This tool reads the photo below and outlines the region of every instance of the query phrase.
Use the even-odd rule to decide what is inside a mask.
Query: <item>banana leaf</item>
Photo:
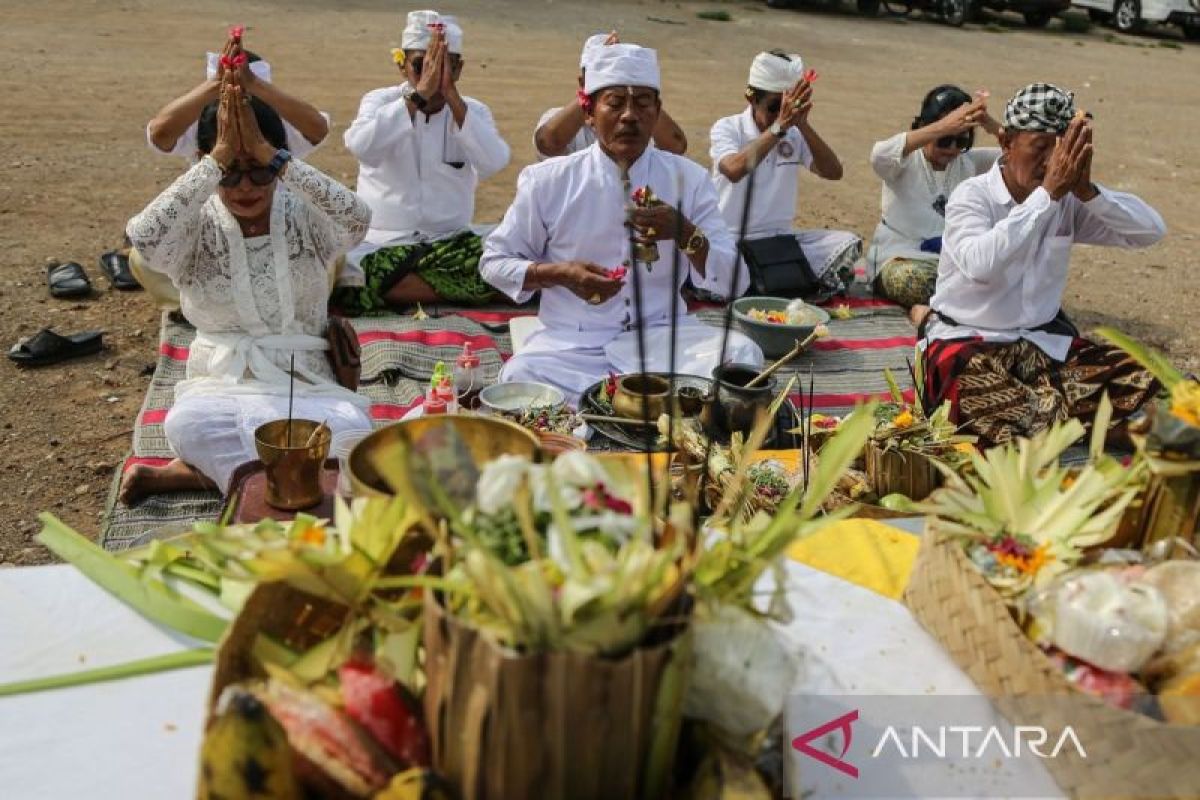
[[[228,620],[222,619],[193,601],[179,595],[157,580],[143,580],[137,568],[109,554],[67,526],[51,514],[41,514],[43,529],[36,539],[65,561],[70,563],[91,580],[148,619],[199,640],[216,643],[228,626]]]
[[[127,678],[171,670],[211,664],[214,658],[214,650],[207,648],[196,648],[110,666],[4,684],[0,684],[0,697],[24,694]]]

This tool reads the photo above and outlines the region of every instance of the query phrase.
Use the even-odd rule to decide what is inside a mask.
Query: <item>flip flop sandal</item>
[[[9,350],[8,357],[18,365],[30,367],[48,365],[74,358],[98,353],[102,348],[102,332],[92,331],[65,336],[56,333],[49,328],[45,328],[31,337],[20,341]]]
[[[105,274],[113,288],[122,291],[135,291],[143,288],[134,276],[130,268],[128,256],[118,251],[108,251],[98,258],[101,271]]]
[[[92,285],[82,266],[74,261],[48,267],[47,278],[49,293],[55,298],[76,298],[90,295],[92,291]]]

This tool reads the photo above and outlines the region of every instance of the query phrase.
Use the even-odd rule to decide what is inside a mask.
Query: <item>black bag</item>
[[[794,235],[781,235],[766,238],[740,241],[739,250],[747,264],[750,277],[751,291],[754,295],[789,298],[808,297],[819,294],[820,284]]]

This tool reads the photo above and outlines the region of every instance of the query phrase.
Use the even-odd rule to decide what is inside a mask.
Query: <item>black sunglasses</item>
[[[964,151],[969,150],[972,144],[972,137],[968,134],[964,134],[957,136],[949,136],[941,137],[935,141],[938,148],[947,149],[955,145],[959,150]]]
[[[268,167],[258,166],[247,169],[231,168],[225,171],[219,182],[220,187],[233,188],[240,184],[244,176],[249,178],[252,184],[260,187],[270,185],[276,178],[276,173]]]
[[[766,109],[768,113],[773,115],[779,113],[781,109],[782,105],[782,100],[776,100],[767,105]]]

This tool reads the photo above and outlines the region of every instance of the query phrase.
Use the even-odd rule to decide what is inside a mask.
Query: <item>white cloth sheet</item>
[[[381,247],[447,239],[469,228],[472,219],[477,185],[508,165],[511,150],[499,134],[488,106],[472,98],[463,98],[468,109],[461,129],[448,106],[429,117],[419,111],[413,119],[407,108],[406,95],[409,83],[377,89],[363,96],[356,118],[344,135],[345,146],[360,161],[356,191],[373,211],[371,227],[361,245],[349,252],[348,261],[355,266],[365,256]]]
[[[296,365],[295,395],[306,416],[319,422],[328,417],[335,434],[371,429],[366,399],[337,385],[325,353],[329,264],[364,236],[371,212],[355,194],[302,161],[293,158],[274,194],[270,235],[245,239],[238,224],[216,193],[221,169],[207,156],[178,179],[128,224],[128,235],[149,269],[167,275],[179,290],[182,310],[199,332],[190,349],[185,380],[176,385],[176,402],[166,418],[168,440],[178,457],[197,468],[224,490],[235,467],[257,457],[252,434],[258,424],[285,416],[292,356]]]
[[[748,240],[794,233],[815,273],[820,276],[850,247],[859,242],[861,237],[851,232],[818,229],[794,230],[793,221],[796,214],[800,167],[811,168],[813,155],[802,134],[794,127],[774,146],[751,175],[735,183],[720,173],[718,166],[724,157],[737,154],[763,133],[755,125],[752,110],[748,107],[742,113],[718,120],[712,127],[710,137],[711,178],[719,197],[719,207],[728,228],[736,236],[741,232],[747,189],[753,179],[751,208],[746,221],[745,235]],[[740,287],[747,287],[749,283],[739,282]]]
[[[681,253],[678,281],[672,286],[673,242],[658,241],[659,260],[652,265],[638,263],[648,369],[665,369],[669,356],[672,295],[677,295],[689,271],[695,285],[717,293],[727,292],[735,262],[734,243],[720,216],[714,192],[702,168],[687,159],[649,147],[630,167],[629,186],[625,187],[615,163],[595,144],[587,150],[527,167],[519,178],[516,196],[503,221],[486,240],[480,266],[484,279],[517,302],[526,302],[533,294],[523,289],[526,271],[532,263],[583,261],[607,268],[630,263],[629,238],[625,223],[629,191],[647,185],[664,203],[676,207],[708,237],[710,247],[703,277]],[[555,385],[576,398],[582,389],[611,372],[639,371],[636,340],[637,304],[633,274],[628,274],[621,290],[606,302],[593,306],[563,287],[542,290],[538,318],[543,327],[528,337],[522,352],[506,362],[500,380],[537,380]],[[686,317],[682,299],[677,302],[679,346],[677,371],[708,376],[718,361],[721,331]],[[761,364],[762,353],[750,340],[732,332],[727,359]],[[740,286],[749,284],[742,266]]]
[[[934,208],[935,200],[941,195],[944,204],[957,186],[967,179],[986,172],[994,165],[1000,154],[1000,149],[975,147],[957,157],[942,171],[934,170],[921,149],[903,154],[907,132],[901,132],[874,145],[871,154],[871,166],[882,182],[882,218],[875,231],[867,256],[868,267],[872,276],[886,260],[893,258],[937,259],[937,254],[920,251],[921,241],[942,235],[946,218]]]
[[[999,162],[985,174],[963,182],[949,199],[936,290],[930,305],[959,323],[957,327],[935,320],[927,327],[929,339],[952,339],[978,336],[987,341],[1008,342],[1026,338],[1058,362],[1066,359],[1072,337],[1032,330],[1051,321],[1061,309],[1069,268],[1071,246],[1077,243],[1133,248],[1150,246],[1166,235],[1165,223],[1157,212],[1137,196],[1099,187],[1099,195],[1086,203],[1069,193],[1056,202],[1044,188],[1039,187],[1022,203],[1016,204],[1005,184]]]
[[[0,775],[6,797],[46,800],[84,796],[105,800],[190,797],[193,793],[211,669],[204,667],[0,700]],[[973,685],[899,603],[805,566],[788,562],[786,572],[789,602],[797,615],[792,623],[774,627],[802,661],[793,693],[980,695]],[[0,681],[4,682],[123,662],[194,646],[148,622],[67,566],[0,570],[0,601],[7,612],[0,619]],[[817,764],[803,773],[805,797],[820,798],[839,796]],[[1029,787],[1045,786],[1044,796],[1059,795],[1039,763],[1020,766],[1028,771]],[[961,796],[969,798],[979,785],[967,783]]]

